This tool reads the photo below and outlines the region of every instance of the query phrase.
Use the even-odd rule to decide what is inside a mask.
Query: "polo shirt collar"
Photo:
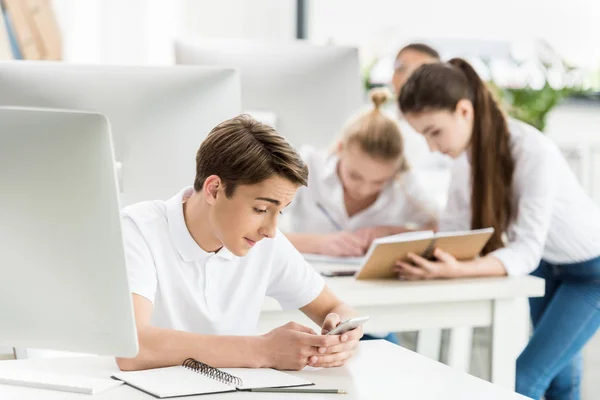
[[[209,257],[215,253],[204,251],[196,242],[193,238],[188,229],[185,222],[183,210],[183,199],[192,195],[194,190],[193,187],[187,187],[170,199],[166,201],[167,214],[170,237],[177,251],[184,260],[188,262],[205,262]],[[233,260],[235,256],[223,246],[216,254],[219,257],[229,261]]]

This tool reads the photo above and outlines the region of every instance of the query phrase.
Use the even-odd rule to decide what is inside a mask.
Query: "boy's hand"
[[[320,367],[336,367],[344,365],[348,359],[352,357],[360,339],[363,335],[362,327],[359,327],[348,332],[338,335],[331,335],[334,337],[339,337],[339,344],[328,347],[319,347],[318,352],[319,356],[317,361],[311,364],[311,366]],[[340,324],[341,320],[338,314],[332,313],[327,315],[322,327],[322,335],[325,335]]]
[[[265,355],[267,367],[283,370],[300,370],[308,365],[317,366],[320,358],[319,348],[332,348],[340,343],[340,337],[335,335],[328,336],[318,335],[311,329],[302,325],[292,322],[275,329],[263,336],[266,345],[263,349],[263,354]]]

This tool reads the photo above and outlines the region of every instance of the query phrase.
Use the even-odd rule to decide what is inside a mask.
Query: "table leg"
[[[417,353],[438,361],[440,360],[440,354],[442,333],[442,329],[432,328],[428,329],[423,329],[418,332],[417,341]]]
[[[473,328],[468,326],[463,327],[459,327],[451,329],[448,347],[448,358],[447,365],[453,368],[453,369],[468,373],[470,369],[471,353],[473,341]]]
[[[528,329],[527,322],[523,316],[523,302],[518,299],[498,299],[493,301],[492,320],[491,373],[491,382],[514,391],[515,387],[516,364],[521,340],[524,332]]]

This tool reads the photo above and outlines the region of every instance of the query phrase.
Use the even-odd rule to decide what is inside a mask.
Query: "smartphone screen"
[[[353,276],[356,274],[356,270],[339,270],[337,271],[325,271],[321,272],[322,275],[326,277],[346,277]]]

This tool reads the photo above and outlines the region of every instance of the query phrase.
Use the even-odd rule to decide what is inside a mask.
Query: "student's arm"
[[[188,358],[195,358],[213,366],[246,367],[253,368],[267,364],[265,351],[261,351],[262,342],[256,337],[222,337],[202,335],[180,331],[158,328],[151,325],[151,318],[153,311],[153,305],[151,301],[140,295],[133,293],[133,301],[140,353],[134,358],[117,358],[117,365],[123,370],[136,370],[178,365]]]
[[[317,298],[307,305],[299,309],[318,325],[322,327],[321,334],[325,334],[345,320],[358,316],[358,313],[352,308],[337,298],[326,285]],[[353,354],[358,342],[363,335],[362,326],[347,333],[340,335],[340,344],[326,349],[322,347],[321,351],[324,353],[314,365],[318,367],[334,367],[343,365]]]
[[[470,203],[471,193],[470,177],[471,173],[469,164],[465,155],[454,161],[451,170],[451,178],[445,207],[439,219],[439,232],[458,231],[462,231],[471,229],[470,223],[471,219],[471,207]]]
[[[449,254],[437,249],[435,255],[439,262],[430,262],[414,255],[410,255],[417,267],[399,261],[397,266],[399,275],[408,279],[452,278],[461,277],[516,275],[526,275],[535,269],[541,260],[551,220],[553,204],[557,188],[552,159],[557,150],[543,146],[538,148],[531,146],[517,161],[513,178],[513,194],[516,198],[515,204],[517,209],[513,210],[516,216],[507,232],[508,241],[505,247],[490,253],[484,257],[472,261],[462,262],[456,260]]]
[[[218,368],[224,367],[269,368],[299,370],[308,364],[316,365],[321,357],[318,351],[319,347],[334,349],[341,345],[340,336],[318,336],[310,329],[294,323],[290,323],[274,330],[263,336],[222,336],[204,335],[155,327],[150,324],[153,308],[152,301],[133,293],[133,299],[140,352],[135,358],[116,358],[119,368],[123,370],[137,370],[179,365],[187,358],[193,358]]]
[[[343,321],[356,315],[355,311],[337,298],[325,284],[322,277],[309,265],[284,235],[278,232],[274,243],[275,253],[274,260],[266,295],[278,300],[283,309],[299,309],[321,328],[321,333],[326,333]],[[319,348],[321,356],[314,366],[326,367],[341,366],[352,356],[362,334],[362,329],[357,329],[342,335],[332,335],[338,337],[339,345],[326,348]]]
[[[458,261],[451,255],[439,249],[433,251],[437,261],[430,261],[412,253],[408,254],[408,258],[412,261],[412,264],[401,261],[397,262],[395,269],[401,279],[410,280],[435,279],[446,279],[491,276],[503,276],[507,275],[507,271],[501,261],[491,254],[481,258],[469,261]]]
[[[318,337],[311,329],[292,323],[276,329],[263,336],[251,337],[218,336],[204,335],[155,327],[151,323],[154,301],[158,285],[158,280],[151,251],[137,224],[125,213],[122,222],[129,286],[133,294],[133,301],[140,352],[135,358],[117,358],[118,366],[124,370],[134,370],[179,365],[186,359],[191,357],[216,367],[268,367],[280,369],[300,369],[307,365],[318,361],[316,354],[317,347],[331,347],[340,343],[339,336],[331,337]],[[317,296],[312,291],[322,290],[311,286],[302,294],[312,299]]]
[[[307,316],[318,325],[322,326],[323,332],[321,333],[326,333],[336,327],[341,322],[358,315],[356,311],[344,303],[337,297],[335,295],[327,285],[323,289],[316,299],[300,309]],[[334,323],[332,320],[332,314],[336,314],[334,319],[340,319]]]
[[[430,182],[426,185],[422,176],[412,171],[408,171],[403,176],[401,180],[397,185],[400,193],[405,199],[405,206],[402,215],[409,216],[411,224],[417,226],[421,230],[436,230],[437,228],[441,212],[443,207],[437,194],[441,191],[447,190],[447,188],[434,186],[435,182]]]
[[[286,235],[289,240],[299,252],[304,253],[322,254],[331,256],[350,257],[358,257],[364,255],[368,247],[364,238],[357,234],[349,232],[338,232],[326,234],[306,233],[287,233]]]

